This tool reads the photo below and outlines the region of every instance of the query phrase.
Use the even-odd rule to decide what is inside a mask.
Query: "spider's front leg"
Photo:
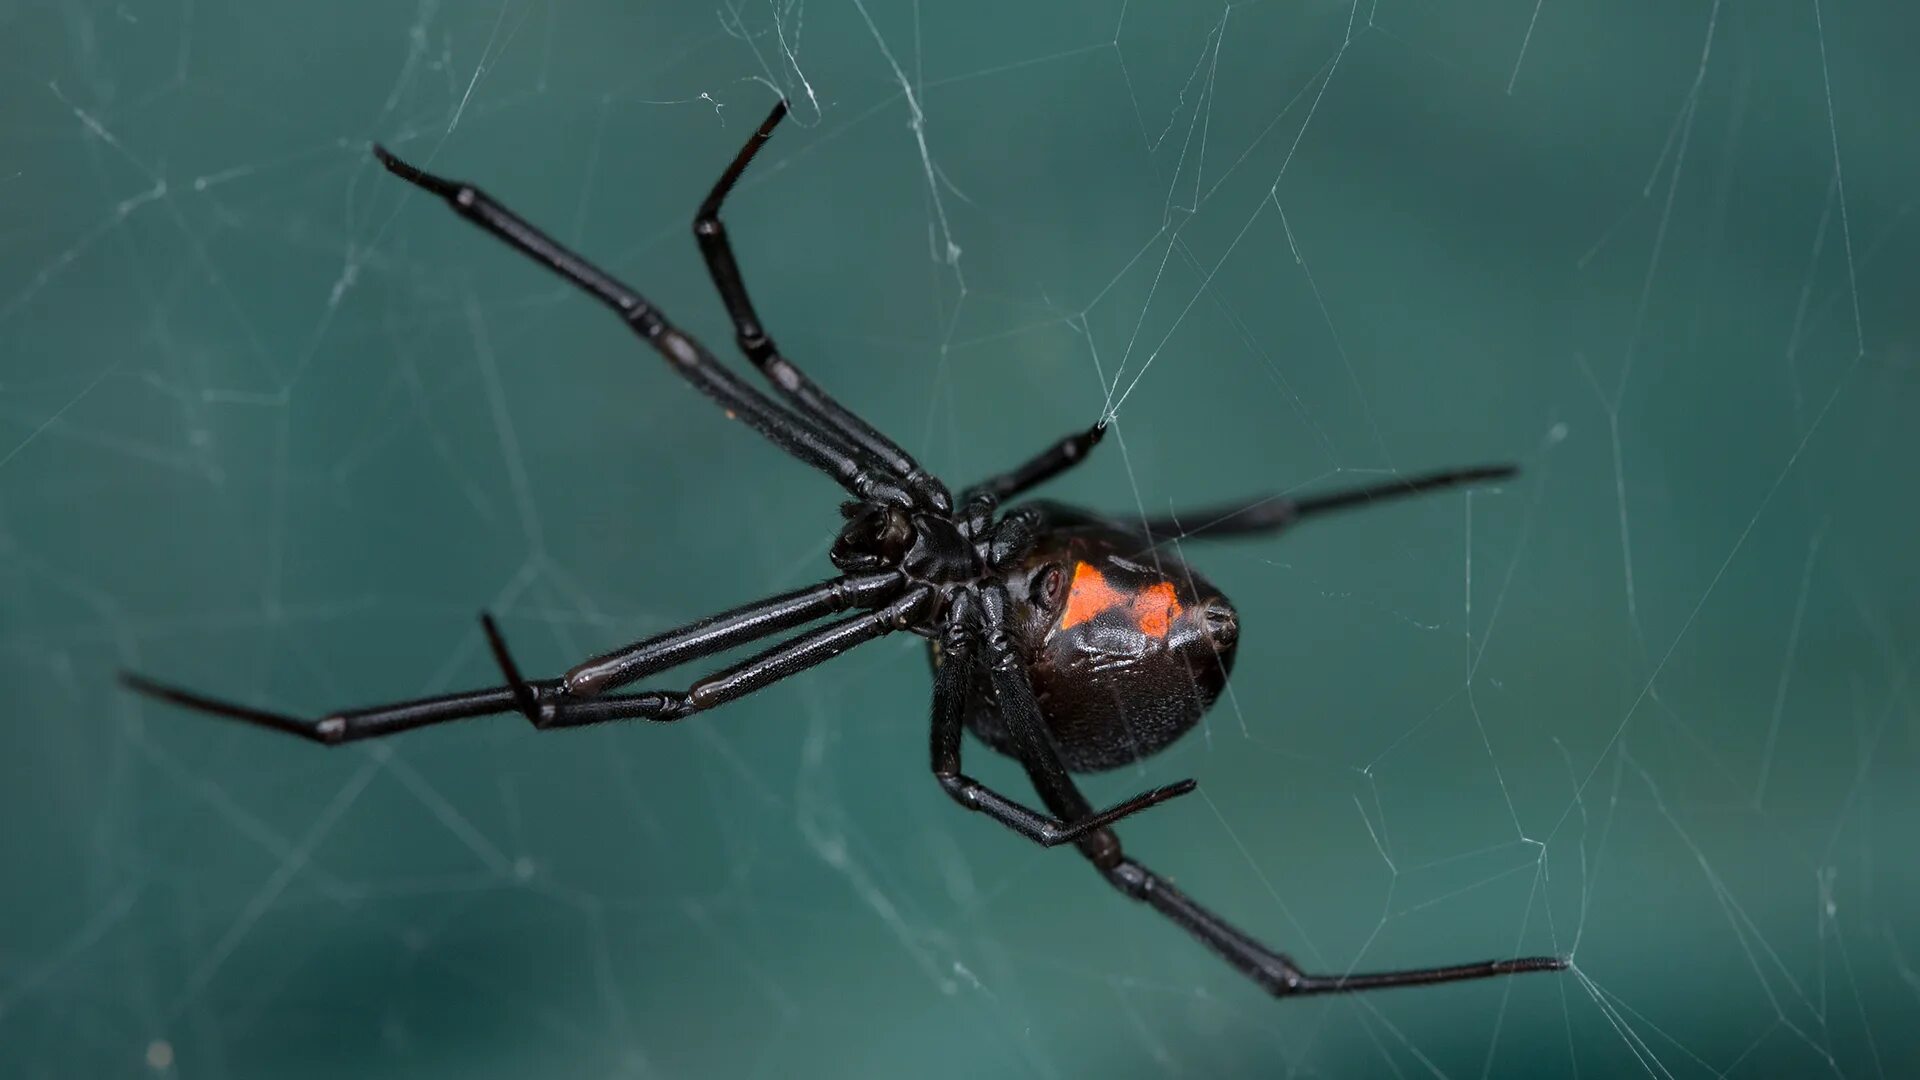
[[[716,182],[696,214],[693,231],[712,280],[735,326],[737,343],[742,352],[781,395],[883,464],[932,509],[943,514],[953,507],[949,491],[893,441],[834,399],[783,355],[761,321],[750,298],[720,215],[724,201],[787,112],[785,98],[779,100]]]
[[[957,592],[949,608],[940,641],[940,662],[936,673],[932,707],[931,769],[949,796],[962,807],[985,814],[1035,843],[1048,847],[1077,841],[1133,814],[1195,790],[1192,779],[1145,791],[1104,811],[1096,812],[1089,806],[1058,821],[1003,796],[961,772],[961,749],[965,714],[977,671],[977,606],[970,591]]]
[[[389,172],[442,199],[458,214],[610,308],[687,382],[793,457],[829,475],[854,497],[904,508],[914,506],[918,497],[880,463],[834,432],[767,399],[723,367],[699,341],[678,328],[644,296],[550,236],[472,184],[429,173],[377,145],[372,150]]]

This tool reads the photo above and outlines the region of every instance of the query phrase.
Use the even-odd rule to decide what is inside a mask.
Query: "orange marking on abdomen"
[[[1176,597],[1172,583],[1163,581],[1140,592],[1133,603],[1132,609],[1137,627],[1144,633],[1155,638],[1165,638],[1169,630],[1172,620],[1181,616],[1182,608]]]
[[[1086,561],[1076,563],[1071,581],[1065,610],[1060,623],[1061,629],[1067,629],[1091,619],[1106,611],[1124,605],[1128,600],[1124,593],[1111,587],[1097,569]]]
[[[1120,609],[1126,610],[1136,628],[1153,638],[1166,638],[1173,620],[1182,615],[1182,608],[1176,597],[1173,583],[1164,581],[1133,593],[1113,587],[1093,565],[1083,561],[1075,564],[1065,608],[1060,624],[1061,629],[1069,629],[1109,611]]]

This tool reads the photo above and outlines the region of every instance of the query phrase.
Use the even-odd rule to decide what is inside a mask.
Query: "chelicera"
[[[735,324],[738,347],[772,386],[777,402],[737,377],[646,299],[475,187],[418,169],[380,147],[373,152],[388,171],[447,202],[455,212],[609,307],[684,379],[790,456],[834,479],[850,495],[830,558],[840,574],[818,584],[721,612],[584,661],[556,679],[524,679],[490,615],[480,621],[504,680],[498,686],[304,719],[227,702],[127,673],[126,686],[166,702],[334,745],[461,719],[517,712],[540,731],[622,720],[676,722],[747,695],[886,635],[904,630],[927,638],[932,661],[931,770],[952,800],[1043,846],[1072,845],[1119,893],[1152,907],[1273,995],[1314,994],[1455,981],[1566,967],[1562,957],[1536,957],[1374,973],[1309,974],[1232,926],[1124,852],[1113,826],[1126,817],[1194,790],[1191,779],[1156,788],[1096,811],[1069,774],[1110,769],[1158,752],[1194,726],[1222,691],[1231,669],[1240,626],[1227,597],[1164,546],[1167,540],[1277,533],[1315,514],[1511,476],[1509,466],[1446,470],[1308,498],[1274,496],[1171,518],[1124,523],[1052,502],[1002,506],[1084,460],[1103,435],[1104,424],[1066,437],[1020,465],[953,495],[898,445],[835,401],[780,352],[756,315],[719,214],[723,201],[787,111],[781,102],[727,167],[699,209],[693,230],[710,276]],[[961,771],[963,728],[1025,768],[1045,812],[994,790]],[[627,690],[637,681],[735,647],[849,612],[678,690]]]

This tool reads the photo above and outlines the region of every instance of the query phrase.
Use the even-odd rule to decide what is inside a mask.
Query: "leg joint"
[[[978,784],[958,772],[935,768],[935,776],[941,787],[956,803],[969,810],[978,810],[980,805]]]
[[[656,340],[668,333],[670,329],[666,322],[652,306],[642,302],[627,307],[620,312],[622,320],[649,340]]]
[[[1145,900],[1153,890],[1154,879],[1153,874],[1121,853],[1116,839],[1112,846],[1112,853],[1105,861],[1090,854],[1090,858],[1113,886],[1135,900]]]
[[[770,336],[757,324],[743,320],[741,329],[736,338],[737,344],[750,363],[774,380],[785,390],[791,391],[797,388],[798,382],[797,373],[790,363],[776,362],[777,350]]]

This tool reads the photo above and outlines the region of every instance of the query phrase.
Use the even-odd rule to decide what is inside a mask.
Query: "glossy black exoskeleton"
[[[1076,773],[1111,769],[1157,752],[1191,729],[1218,697],[1231,671],[1239,630],[1234,610],[1220,590],[1142,532],[1059,503],[1038,503],[1015,509],[1033,514],[1041,526],[1030,547],[1016,559],[994,568],[1013,600],[1010,632],[1024,657],[1047,732],[1063,766]],[[966,724],[986,745],[1018,757],[1018,746],[985,674],[976,670]],[[929,648],[937,670],[941,656],[937,640]]]
[[[1083,460],[1105,431],[1105,423],[1061,440],[1020,466],[964,491],[958,500],[896,444],[834,400],[781,354],[754,311],[719,213],[724,199],[785,113],[783,102],[748,141],[701,204],[693,229],[708,271],[735,325],[737,345],[782,399],[777,402],[746,384],[642,296],[474,187],[425,172],[376,147],[386,168],[608,307],[680,376],[784,452],[837,482],[852,497],[830,556],[840,576],[691,622],[579,663],[558,678],[524,679],[490,616],[481,620],[503,683],[492,687],[303,718],[227,702],[129,674],[127,686],[157,699],[333,745],[486,714],[518,713],[541,731],[624,719],[673,723],[749,694],[901,629],[928,637],[935,664],[929,764],[940,787],[956,802],[1043,846],[1072,844],[1114,888],[1168,918],[1272,994],[1328,993],[1469,979],[1565,967],[1561,958],[1543,957],[1365,974],[1313,975],[1249,937],[1125,854],[1112,826],[1123,818],[1194,790],[1191,779],[1155,788],[1096,812],[1068,773],[1108,769],[1152,755],[1192,728],[1218,697],[1231,671],[1240,626],[1221,592],[1177,558],[1166,540],[1275,533],[1318,513],[1509,476],[1506,466],[1436,472],[1303,499],[1275,496],[1174,518],[1121,523],[1052,503],[999,507]],[[973,779],[960,769],[965,728],[1020,763],[1049,812],[1037,811]],[[800,633],[680,690],[621,690],[639,679],[847,611],[859,612]]]

